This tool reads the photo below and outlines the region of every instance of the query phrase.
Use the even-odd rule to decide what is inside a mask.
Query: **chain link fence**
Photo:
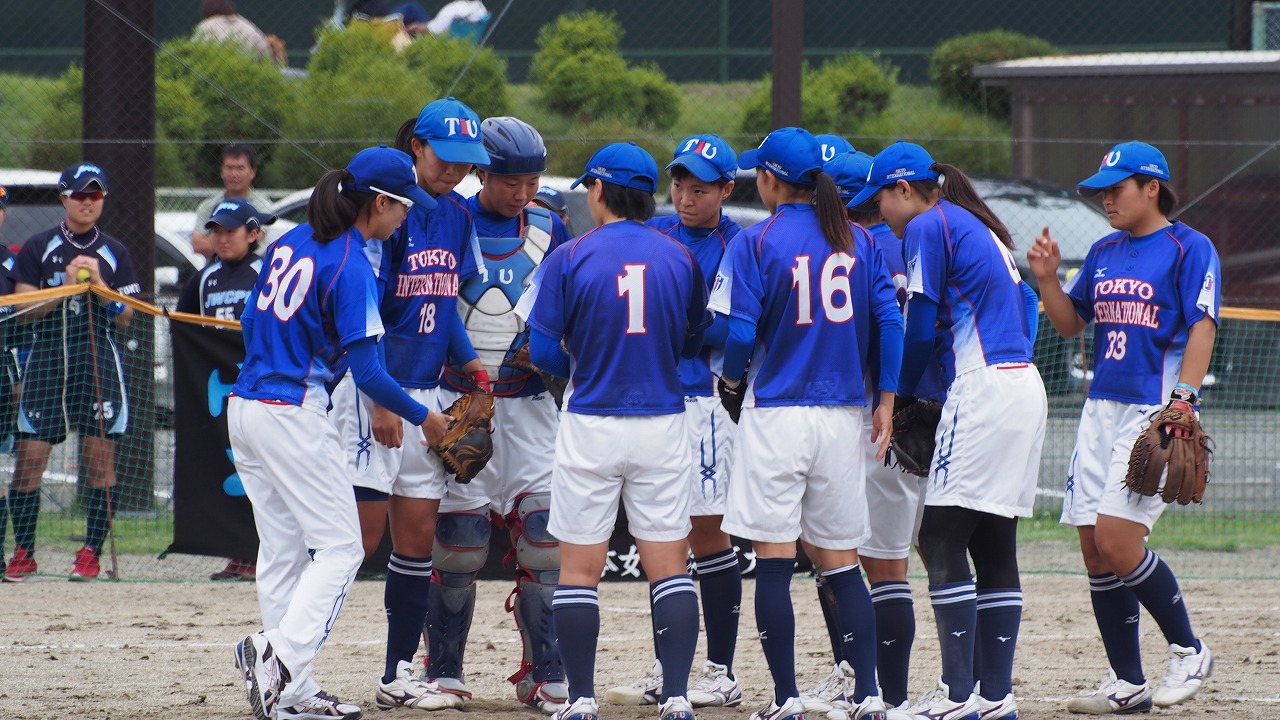
[[[197,204],[223,192],[221,149],[230,142],[247,143],[257,151],[254,185],[286,221],[302,222],[308,189],[327,168],[340,166],[362,146],[393,142],[397,127],[430,100],[452,93],[486,116],[513,114],[539,128],[549,147],[548,184],[565,188],[593,151],[606,142],[633,139],[662,160],[690,133],[717,132],[741,152],[771,130],[773,3],[766,0],[621,2],[488,0],[485,14],[431,24],[446,3],[337,3],[326,0],[237,0],[238,20],[202,20],[202,7],[229,3],[155,2],[152,24],[123,23],[104,52],[85,58],[86,11],[112,20],[137,0],[92,0],[87,3],[12,3],[0,28],[0,180],[10,198],[0,242],[15,248],[63,218],[55,187],[58,171],[79,160],[98,161],[112,179],[154,174],[154,237],[122,237],[136,257],[154,258],[157,278],[142,296],[162,308],[206,260],[191,247]],[[1185,220],[1213,238],[1223,256],[1223,299],[1236,308],[1280,308],[1280,135],[1271,119],[1280,100],[1280,3],[1179,1],[1041,3],[921,0],[910,7],[810,0],[782,5],[803,24],[802,123],[816,133],[835,132],[871,154],[902,137],[980,178],[980,189],[1024,251],[1042,226],[1051,225],[1069,268],[1078,267],[1092,242],[1109,230],[1105,214],[1072,191],[1112,144],[1134,138],[1153,142],[1169,157]],[[1280,398],[1280,318],[1245,311],[1224,320],[1205,394],[1209,429],[1218,433],[1220,456],[1207,507],[1176,511],[1156,532],[1181,548],[1232,551],[1271,546],[1280,535],[1280,466],[1273,435]],[[1025,525],[1027,537],[1057,544],[1038,569],[1076,568],[1074,542],[1054,521],[1090,364],[1088,342],[1060,340],[1045,323],[1036,352],[1053,400],[1037,519]],[[154,129],[128,142],[85,140],[111,133],[87,108],[113,107],[96,84],[138,53],[154,53]],[[131,443],[155,443],[132,472],[152,478],[133,512],[146,519],[129,551],[139,557],[163,551],[172,528],[173,433],[160,422]],[[155,368],[131,371],[149,390],[136,393],[137,417],[161,418],[173,407],[162,377],[170,363],[163,316],[129,332],[140,362]],[[765,216],[750,177],[740,180],[726,211],[745,225]],[[142,575],[203,575],[171,557],[165,569],[140,571]],[[40,532],[62,540],[70,532],[62,520],[41,523]],[[1195,572],[1224,573],[1217,556],[1203,555]],[[114,106],[118,115],[150,112],[129,98]],[[569,201],[578,231],[590,226],[582,204]],[[52,518],[78,512],[74,495]],[[1216,412],[1219,407],[1239,408],[1229,422]],[[111,197],[103,223],[109,232],[114,217]],[[471,178],[458,189],[466,195],[479,185]],[[1261,564],[1246,573],[1275,572]]]

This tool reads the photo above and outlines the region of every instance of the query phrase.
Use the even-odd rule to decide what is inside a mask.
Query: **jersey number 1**
[[[303,257],[291,265],[293,250],[287,246],[277,247],[272,257],[266,280],[256,302],[257,310],[265,312],[269,307],[281,321],[287,321],[300,309],[313,281],[315,267],[313,259],[309,257]]]
[[[848,322],[854,314],[849,275],[856,262],[854,258],[844,253],[834,253],[828,257],[824,264],[820,281],[820,292],[824,315],[829,322],[838,323]],[[791,286],[797,290],[797,325],[808,325],[813,323],[810,265],[810,255],[804,255],[795,257],[796,263],[792,269],[793,282]],[[835,299],[836,294],[842,294],[844,298],[843,302],[837,306]],[[836,274],[836,269],[844,268],[844,274]]]
[[[646,330],[644,313],[645,295],[644,275],[647,265],[639,264],[629,264],[624,266],[625,273],[617,276],[618,290],[619,297],[627,297],[628,320],[626,334],[644,334]]]

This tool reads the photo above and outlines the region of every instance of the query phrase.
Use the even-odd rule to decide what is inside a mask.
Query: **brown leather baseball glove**
[[[1191,406],[1183,402],[1174,401],[1154,415],[1151,423],[1139,436],[1131,453],[1125,483],[1130,490],[1145,496],[1153,496],[1158,493],[1167,504],[1176,501],[1183,506],[1192,502],[1201,503],[1209,478],[1209,463],[1212,452],[1212,440],[1204,431]],[[1165,482],[1161,486],[1162,474]]]
[[[454,418],[440,442],[430,448],[440,456],[447,471],[454,474],[458,483],[467,484],[482,470],[493,455],[493,446],[491,434],[491,422],[495,409],[494,397],[486,393],[467,393],[458,398],[444,413]]]

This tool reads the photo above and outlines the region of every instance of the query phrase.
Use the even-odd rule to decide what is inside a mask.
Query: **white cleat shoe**
[[[1210,677],[1214,669],[1214,656],[1205,643],[1201,641],[1201,650],[1197,653],[1194,648],[1183,647],[1175,644],[1170,644],[1170,660],[1167,672],[1159,687],[1155,689],[1152,696],[1155,707],[1170,707],[1190,700],[1198,693],[1204,681]]]
[[[377,706],[380,710],[389,710],[396,707],[405,707],[429,711],[447,709],[455,709],[463,707],[464,702],[461,696],[442,690],[437,683],[423,680],[413,674],[414,668],[409,662],[400,661],[397,666],[397,675],[391,683],[380,682],[374,698]]]
[[[820,713],[828,713],[841,707],[838,703],[846,701],[846,695],[853,680],[854,674],[852,669],[846,661],[842,661],[838,664],[834,665],[828,676],[820,681],[807,691],[801,693],[800,698],[806,711]],[[848,710],[847,704],[842,708]]]
[[[856,705],[851,705],[848,715],[851,720],[886,720],[887,714],[887,709],[885,704],[880,696],[869,696]]]
[[[688,699],[682,696],[677,696],[669,698],[666,702],[661,704],[659,720],[695,720],[695,716],[693,711],[693,707]]]
[[[886,720],[913,720],[913,716],[907,712],[910,706],[908,701],[905,701],[898,706],[887,708],[886,716]]]
[[[907,709],[907,714],[917,720],[979,720],[978,699],[976,695],[971,693],[969,697],[963,702],[952,701],[949,697],[949,687],[939,678],[938,687],[923,696],[918,702]]]
[[[335,697],[322,691],[293,706],[277,708],[275,720],[359,720],[362,716],[361,708],[357,705],[340,701]]]
[[[553,714],[562,708],[567,704],[568,688],[566,681],[553,680],[536,683],[526,696],[522,697],[517,693],[519,699],[527,706],[548,715]]]
[[[580,698],[576,701],[564,706],[551,716],[551,720],[599,720],[599,710],[597,700],[593,698]]]
[[[1113,669],[1109,674],[1109,678],[1101,683],[1097,690],[1084,692],[1068,701],[1067,708],[1071,713],[1086,714],[1129,714],[1150,712],[1153,704],[1152,697],[1148,684],[1137,685],[1118,678]]]
[[[1020,713],[1016,701],[1012,693],[997,701],[987,700],[980,695],[976,695],[980,720],[1020,720]]]
[[[795,718],[799,720],[805,720],[805,708],[799,697],[788,698],[780,707],[774,700],[770,700],[769,705],[765,708],[751,714],[750,720],[785,720],[789,718]]]
[[[655,660],[653,667],[648,673],[630,684],[614,687],[607,690],[603,698],[606,703],[620,705],[658,705],[663,683],[663,669],[660,661]]]
[[[743,697],[740,681],[728,676],[728,667],[708,660],[704,664],[700,675],[689,688],[688,699],[693,707],[732,707],[741,704]]]
[[[246,696],[254,714],[256,720],[274,720],[281,693],[291,676],[276,654],[275,650],[263,633],[259,632],[246,637],[236,645],[236,667],[242,672],[245,685]]]

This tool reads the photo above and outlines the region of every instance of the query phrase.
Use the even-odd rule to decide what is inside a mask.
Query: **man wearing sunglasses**
[[[5,581],[19,581],[36,572],[35,533],[40,504],[39,485],[53,445],[63,442],[71,431],[80,434],[80,464],[89,486],[86,493],[87,532],[85,546],[76,553],[70,580],[94,580],[100,573],[99,555],[111,522],[111,489],[115,484],[115,438],[128,430],[129,412],[121,358],[115,343],[115,328],[129,325],[134,311],[124,304],[87,293],[59,301],[36,303],[22,316],[32,329],[31,347],[25,363],[18,420],[17,461],[8,499],[15,537],[15,553],[6,570]],[[66,216],[60,225],[30,237],[18,253],[14,274],[16,292],[26,292],[73,283],[88,283],[130,296],[141,293],[130,256],[123,244],[97,228],[108,187],[104,171],[94,163],[82,162],[68,167],[60,176],[59,189]]]

